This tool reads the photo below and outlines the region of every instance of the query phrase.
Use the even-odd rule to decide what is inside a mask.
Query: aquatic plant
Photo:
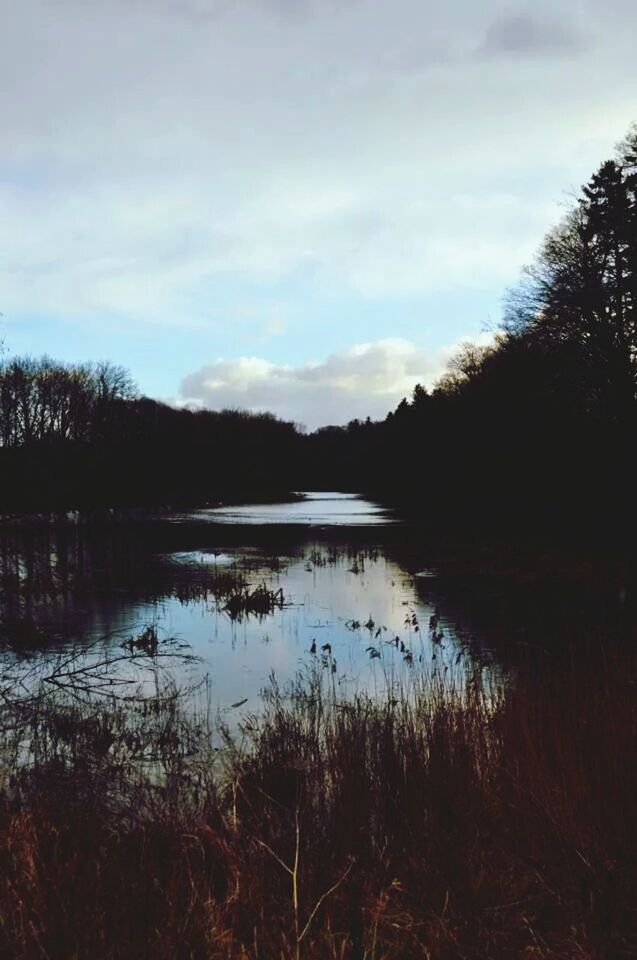
[[[263,583],[253,588],[247,587],[238,587],[230,591],[223,599],[222,609],[227,612],[232,619],[240,619],[244,616],[252,616],[263,617],[285,606],[285,600],[282,588],[271,589]]]

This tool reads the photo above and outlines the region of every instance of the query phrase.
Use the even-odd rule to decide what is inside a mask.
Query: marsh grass
[[[274,589],[268,587],[265,582],[251,588],[247,586],[235,589],[223,598],[223,608],[232,619],[241,619],[247,616],[265,617],[278,609],[282,609],[286,603],[282,588]]]
[[[184,575],[177,579],[172,591],[175,597],[184,605],[197,600],[208,601],[212,600],[217,609],[227,613],[231,619],[238,620],[252,616],[262,618],[285,606],[286,602],[282,588],[272,588],[264,581],[255,585],[251,584],[250,577],[255,568],[261,572],[265,565],[270,571],[279,572],[274,562],[266,558],[265,562],[253,563],[245,562],[240,565],[234,563],[225,568],[198,566],[190,566],[184,569]]]
[[[31,958],[287,958],[445,958],[628,958],[637,952],[637,770],[637,719],[635,654],[614,646],[571,655],[554,664],[520,666],[513,682],[485,687],[478,670],[448,677],[416,665],[401,675],[403,687],[385,699],[360,696],[342,700],[332,673],[317,659],[287,688],[269,683],[260,713],[244,717],[240,732],[223,729],[215,742],[205,712],[197,715],[168,683],[142,700],[70,701],[55,689],[21,712],[5,701],[2,730],[5,779],[0,810],[0,954],[10,957]],[[35,745],[21,767],[10,750],[16,739]]]

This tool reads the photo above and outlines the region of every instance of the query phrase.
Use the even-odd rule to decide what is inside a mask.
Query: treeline
[[[633,130],[614,159],[605,162],[586,185],[562,223],[548,235],[533,264],[525,270],[521,283],[507,297],[503,324],[491,346],[465,345],[431,393],[419,386],[383,423],[353,422],[346,427],[320,430],[310,442],[315,472],[325,464],[351,479],[353,486],[377,492],[413,509],[430,522],[477,524],[499,522],[505,525],[561,524],[588,532],[594,527],[632,525],[635,482],[634,450],[637,407],[637,132]]]
[[[178,409],[139,395],[127,371],[111,364],[64,365],[45,358],[9,358],[0,365],[0,509],[5,512],[59,510],[110,507],[170,505],[252,496],[277,496],[291,488],[287,474],[299,438],[295,427],[268,414],[255,415],[235,410],[214,411]]]
[[[88,364],[71,366],[57,363],[46,356],[38,359],[28,357],[6,360],[0,364],[0,445],[5,448],[27,445],[35,442],[72,441],[92,441],[100,438],[109,426],[120,402],[135,397],[136,391],[127,370],[109,363]]]

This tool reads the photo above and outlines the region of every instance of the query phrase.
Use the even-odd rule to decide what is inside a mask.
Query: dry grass
[[[212,747],[206,726],[183,716],[177,697],[134,704],[64,707],[52,701],[21,719],[20,737],[32,747],[28,764],[6,780],[0,815],[0,954],[20,959],[209,958],[280,960],[308,958],[483,960],[487,958],[627,958],[637,955],[637,714],[635,654],[610,650],[564,659],[550,670],[522,669],[511,687],[486,692],[475,675],[454,689],[418,674],[403,698],[382,703],[363,698],[342,704],[336,699],[329,672],[316,667],[290,690],[269,689],[262,714],[246,722],[242,737],[226,735],[222,749]],[[4,738],[15,745],[17,720]]]

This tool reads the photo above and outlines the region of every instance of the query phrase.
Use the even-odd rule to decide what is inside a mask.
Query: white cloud
[[[597,0],[577,4],[577,31],[570,2],[519,4],[504,18],[500,1],[395,0],[387,5],[365,0],[96,0],[89,4],[75,0],[5,0],[0,45],[0,307],[7,313],[108,314],[178,325],[208,325],[216,286],[226,279],[281,280],[308,266],[317,282],[332,290],[355,291],[367,297],[415,295],[457,287],[501,287],[511,279],[556,216],[556,200],[606,154],[632,118],[637,87],[637,68],[632,47],[636,13],[626,0],[616,0],[612,18]],[[569,41],[580,28],[591,41],[577,49]]]
[[[409,396],[417,383],[431,386],[444,370],[457,344],[429,356],[411,342],[401,339],[386,339],[380,341],[358,344],[345,351],[332,354],[322,361],[298,366],[278,365],[257,357],[241,357],[235,360],[218,360],[187,376],[180,385],[183,402],[214,409],[237,407],[254,411],[269,411],[305,425],[310,429],[327,424],[343,424],[354,418],[383,418],[404,396]],[[479,339],[489,343],[490,334]]]

